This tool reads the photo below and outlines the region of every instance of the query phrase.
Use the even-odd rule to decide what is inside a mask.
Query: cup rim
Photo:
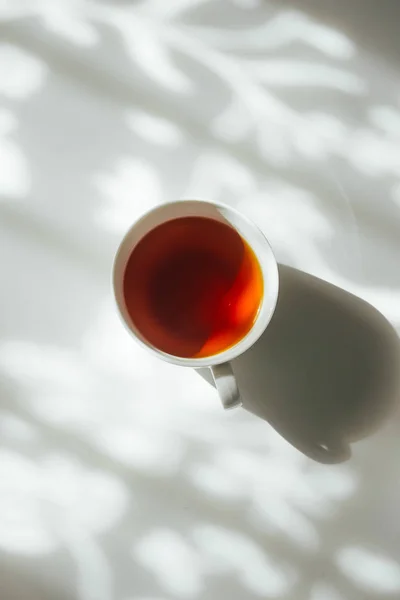
[[[139,345],[158,358],[175,365],[195,368],[208,367],[228,362],[238,357],[251,347],[261,336],[267,327],[275,311],[279,293],[279,275],[276,257],[268,240],[260,228],[246,215],[226,204],[198,199],[181,199],[162,203],[150,209],[141,215],[128,229],[121,240],[114,258],[112,273],[112,283],[114,300],[118,310],[119,317],[125,327]],[[117,275],[117,269],[120,263],[122,250],[128,238],[136,228],[153,214],[158,212],[161,208],[183,204],[194,202],[212,207],[234,215],[257,233],[262,239],[271,259],[269,263],[268,286],[274,286],[273,300],[267,303],[264,293],[257,317],[253,325],[246,335],[233,345],[221,352],[210,356],[199,358],[189,358],[181,357],[164,352],[138,336],[127,321],[123,313],[120,297],[117,292],[117,286],[121,279]],[[246,239],[247,243],[254,249],[250,239]],[[255,252],[257,258],[261,264],[260,256]],[[263,278],[265,285],[264,269]]]

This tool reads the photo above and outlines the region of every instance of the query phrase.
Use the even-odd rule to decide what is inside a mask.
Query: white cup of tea
[[[227,409],[242,405],[240,394],[230,362],[254,345],[265,330],[273,315],[278,298],[279,280],[277,263],[270,245],[261,230],[244,215],[225,205],[198,200],[180,200],[158,206],[141,217],[126,233],[116,254],[113,270],[113,284],[116,303],[123,322],[137,342],[158,358],[180,366],[196,368],[210,367],[223,407]]]

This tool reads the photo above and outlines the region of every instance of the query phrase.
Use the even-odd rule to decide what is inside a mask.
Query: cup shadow
[[[359,298],[331,284],[293,268],[279,264],[280,289],[277,307],[269,326],[256,344],[232,363],[245,409],[268,422],[293,445],[309,457],[323,463],[337,463],[349,459],[351,452],[349,444],[374,433],[395,409],[400,389],[399,364],[400,346],[397,334],[388,321],[373,307]],[[214,383],[209,369],[198,369],[199,374],[209,382]]]

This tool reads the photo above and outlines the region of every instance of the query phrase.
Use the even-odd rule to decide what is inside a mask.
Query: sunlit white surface
[[[134,547],[132,556],[149,569],[168,593],[172,593],[179,598],[195,597],[203,590],[202,582],[201,563],[191,546],[175,533],[166,529],[151,532]]]
[[[194,372],[159,362],[134,344],[117,317],[111,293],[110,275],[113,257],[121,237],[138,215],[164,201],[182,197],[212,199],[230,204],[254,219],[270,239],[279,260],[315,274],[359,295],[380,309],[395,326],[400,328],[400,129],[399,64],[371,46],[359,18],[355,31],[329,16],[333,3],[325,2],[326,16],[272,0],[144,0],[135,3],[87,0],[2,0],[0,8],[0,178],[0,560],[1,600],[17,597],[33,600],[147,600],[284,598],[288,600],[356,600],[396,597],[400,592],[398,502],[398,422],[355,446],[350,463],[328,467],[310,462],[264,422],[241,410],[224,415],[213,389]],[[351,16],[347,2],[341,14]],[[363,14],[376,23],[376,14]]]
[[[23,153],[10,136],[18,126],[16,118],[8,110],[0,109],[0,159],[2,167],[0,173],[0,188],[1,192],[4,196],[19,197],[25,196],[30,187],[30,177],[25,158]]]
[[[0,70],[2,74],[0,85],[0,93],[15,99],[27,97],[40,88],[46,75],[46,70],[43,62],[20,48],[9,44],[0,44]]]
[[[354,582],[356,586],[367,591],[372,590],[378,593],[388,594],[400,591],[400,567],[397,561],[389,557],[383,556],[378,552],[368,549],[353,547],[355,548],[346,548],[340,551],[338,557],[337,562],[344,573]]]
[[[177,125],[170,121],[142,111],[133,111],[128,114],[127,122],[132,131],[147,141],[151,143],[163,146],[177,146],[183,142],[183,135],[182,131]]]
[[[100,212],[98,218],[103,228],[122,233],[126,231],[128,225],[134,222],[140,215],[161,202],[162,198],[162,191],[156,171],[148,164],[138,159],[127,157],[119,160],[111,174],[100,174],[94,177],[95,186],[104,197],[107,203]],[[132,202],[133,197],[138,200]]]
[[[248,589],[257,596],[278,596],[290,590],[296,580],[295,571],[287,566],[281,567],[252,540],[234,530],[227,530],[219,526],[207,525],[197,526],[194,532],[194,538],[201,550],[208,554],[210,566],[214,570],[233,570],[238,573],[239,581],[243,582]]]

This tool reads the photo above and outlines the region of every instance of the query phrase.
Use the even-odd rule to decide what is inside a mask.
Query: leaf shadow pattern
[[[6,116],[6,152],[23,155],[27,178],[19,174],[12,185],[0,178],[1,255],[14,257],[5,267],[0,326],[0,369],[5,388],[1,398],[2,566],[11,560],[57,595],[88,600],[170,598],[333,598],[372,599],[398,596],[397,480],[392,457],[397,454],[398,422],[357,447],[351,464],[326,467],[315,465],[292,448],[262,422],[240,412],[226,416],[216,407],[214,393],[193,374],[158,364],[133,348],[114,317],[109,295],[109,269],[119,236],[144,209],[169,198],[196,196],[228,202],[253,217],[272,241],[279,258],[355,292],[381,309],[392,321],[399,322],[399,285],[395,258],[399,217],[396,190],[399,183],[396,88],[398,72],[391,78],[378,55],[373,60],[346,35],[307,14],[266,3],[214,2],[179,0],[126,3],[96,2],[15,2],[1,9],[1,37],[45,72],[35,93],[18,102],[7,89],[0,100],[19,127],[10,130]],[[26,59],[21,81],[30,81]],[[17,582],[10,582],[10,594],[18,594]],[[31,597],[47,593],[33,586]]]

